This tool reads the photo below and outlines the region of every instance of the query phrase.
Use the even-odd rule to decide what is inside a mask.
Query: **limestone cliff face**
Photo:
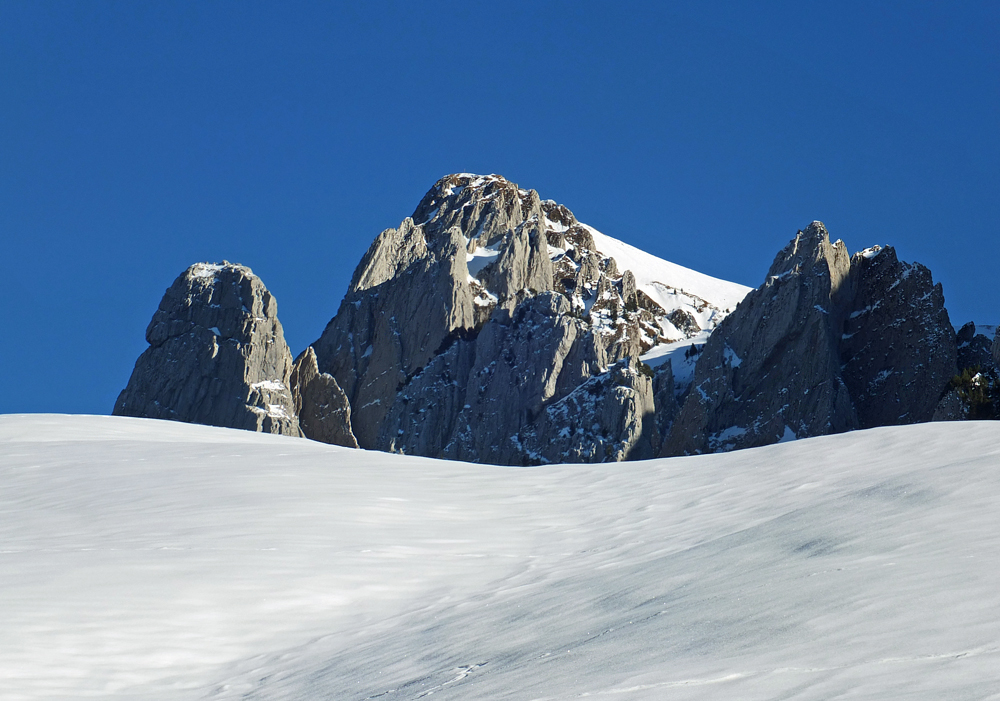
[[[120,394],[113,411],[115,415],[165,419],[297,436],[301,435],[289,387],[292,359],[278,318],[276,300],[248,267],[226,263],[219,265],[200,263],[187,268],[166,292],[147,329],[146,339],[150,345],[137,361],[127,387]]]
[[[385,230],[374,242],[360,264],[337,314],[314,345],[319,370],[334,377],[349,399],[352,410],[352,426],[360,447],[376,448],[381,423],[393,404],[398,389],[436,354],[444,341],[452,332],[472,328],[476,320],[476,297],[469,282],[465,259],[466,244],[458,230],[451,228],[429,237],[422,228],[407,218],[398,229]]]
[[[652,373],[633,358],[627,358],[611,367],[608,372],[591,377],[562,399],[547,406],[536,421],[519,432],[517,443],[525,462],[582,463],[647,459],[655,457],[661,439],[656,422]]]
[[[562,452],[529,447],[555,445],[547,440],[567,427],[548,409],[592,379],[607,375],[608,397],[634,393],[637,399],[619,402],[623,408],[587,425],[616,438],[618,448],[591,451],[596,460],[655,454],[660,442],[652,407],[652,387],[648,377],[622,384],[608,375],[615,362],[632,359],[626,367],[637,368],[635,358],[655,345],[703,332],[694,315],[680,308],[665,309],[639,288],[635,274],[598,249],[593,230],[578,222],[570,210],[500,177],[459,174],[440,179],[401,227],[383,232],[366,252],[337,314],[314,346],[319,371],[331,375],[349,400],[353,432],[361,447],[503,464],[573,459],[589,450],[567,443]],[[704,319],[722,318],[724,311],[674,289],[673,296],[697,306]],[[588,437],[586,442],[606,444],[605,438]]]
[[[362,447],[501,464],[620,459],[730,450],[863,427],[930,420],[959,361],[941,290],[925,267],[899,262],[892,248],[871,248],[851,258],[843,242],[831,243],[824,225],[814,221],[778,253],[763,285],[746,296],[733,313],[649,276],[645,270],[623,268],[602,246],[618,251],[634,264],[636,254],[576,220],[571,211],[499,177],[459,174],[440,179],[401,227],[383,232],[365,255],[336,317],[315,345],[318,369],[334,377],[351,404],[354,433]],[[670,360],[651,373],[637,359],[655,347],[663,347],[668,358],[695,366],[677,381]],[[684,298],[689,304],[668,307],[663,300]],[[672,343],[689,351],[681,356],[669,352]]]
[[[831,244],[825,226],[815,221],[778,254],[764,284],[748,296],[710,337],[696,365],[692,389],[666,439],[661,455],[678,455],[729,450],[860,428],[931,420],[956,366],[957,349],[940,285],[934,285],[926,267],[899,262],[892,248],[874,247],[849,258],[842,242]]]

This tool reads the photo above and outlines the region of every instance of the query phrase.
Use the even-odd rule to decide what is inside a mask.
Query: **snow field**
[[[11,415],[0,417],[0,699],[262,699],[415,699],[566,699],[587,696],[636,699],[971,699],[1000,698],[1000,424],[968,422],[875,429],[726,454],[622,464],[504,468],[348,450],[290,438],[151,420],[110,417]]]

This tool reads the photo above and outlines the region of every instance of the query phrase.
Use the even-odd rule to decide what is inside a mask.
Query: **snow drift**
[[[988,698],[1000,694],[1000,542],[1000,424],[967,422],[874,429],[725,454],[621,464],[504,468],[344,449],[291,438],[145,419],[26,415],[0,417],[0,691],[2,699],[117,698],[160,699],[415,699],[559,699],[586,696],[650,699]]]

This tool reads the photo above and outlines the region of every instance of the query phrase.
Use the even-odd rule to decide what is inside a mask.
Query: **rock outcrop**
[[[997,347],[994,340],[978,332],[974,322],[968,322],[960,328],[956,335],[958,349],[957,358],[957,373],[949,384],[949,389],[936,407],[933,417],[933,421],[995,419],[1000,417],[1000,368],[995,361],[993,349]]]
[[[294,401],[294,408],[303,434],[314,440],[330,444],[353,448],[357,448],[358,444],[351,427],[351,408],[346,395],[331,375],[319,372],[314,349],[310,346],[296,360],[291,372],[290,385]]]
[[[849,295],[850,258],[843,243],[831,244],[825,227],[815,221],[778,254],[768,273],[765,283],[746,297],[709,338],[697,362],[692,387],[662,449],[664,456],[723,451],[768,444],[785,439],[845,431],[858,426],[847,388],[840,377],[839,337],[842,302]]]
[[[931,419],[933,421],[956,421],[968,419],[968,408],[957,390],[951,389],[945,394],[936,407]]]
[[[983,369],[1000,369],[996,365],[992,351],[994,341],[985,335],[977,332],[977,328],[975,322],[968,322],[962,326],[956,334],[957,348],[957,364],[959,371],[969,368],[976,367]]]
[[[277,303],[258,277],[247,267],[225,262],[220,265],[201,263],[192,266],[179,276],[165,294],[145,333],[149,346],[138,359],[126,388],[120,394],[112,412],[116,415],[165,419],[296,436],[301,435],[290,388],[292,360],[277,314]]]
[[[534,455],[522,449],[519,433],[538,419],[545,406],[560,399],[590,377],[607,370],[603,348],[586,323],[571,316],[569,301],[559,293],[547,292],[534,296],[529,296],[514,305],[510,315],[499,310],[483,328],[476,339],[474,361],[468,375],[464,404],[455,421],[455,429],[441,456],[462,460],[509,464],[531,464],[537,461]]]
[[[861,428],[930,421],[945,389],[957,370],[957,352],[954,331],[945,308],[941,285],[933,283],[930,271],[920,264],[908,264],[899,261],[892,247],[874,247],[853,256],[851,263],[854,299],[844,324],[841,351],[844,381],[850,392]]]
[[[691,390],[660,451],[665,456],[731,450],[858,428],[930,421],[956,367],[957,350],[940,285],[934,285],[926,267],[899,262],[892,248],[874,247],[849,258],[843,242],[830,243],[825,226],[815,221],[778,254],[764,284],[749,295],[709,338],[697,362]]]
[[[381,423],[392,406],[397,390],[437,354],[443,342],[454,332],[472,328],[475,324],[477,299],[467,279],[466,244],[458,229],[450,228],[431,238],[409,218],[399,228],[386,230],[374,242],[361,262],[337,314],[314,345],[319,370],[333,376],[349,399],[352,410],[352,425],[359,444],[366,448],[376,448]]]

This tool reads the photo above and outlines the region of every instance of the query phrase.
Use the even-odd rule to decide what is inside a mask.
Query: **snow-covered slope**
[[[370,699],[567,699],[585,696],[637,699],[980,699],[1000,696],[1000,424],[967,422],[870,430],[720,455],[607,465],[502,468],[341,449],[292,438],[149,420],[110,417],[2,416],[0,426],[0,693],[2,699]]]
[[[587,227],[592,234],[598,250],[616,259],[619,268],[631,270],[636,277],[637,286],[665,309],[669,311],[680,307],[678,302],[681,297],[694,296],[726,312],[733,310],[752,288],[709,276],[662,259],[602,233],[591,227]],[[708,327],[707,318],[703,328]]]

